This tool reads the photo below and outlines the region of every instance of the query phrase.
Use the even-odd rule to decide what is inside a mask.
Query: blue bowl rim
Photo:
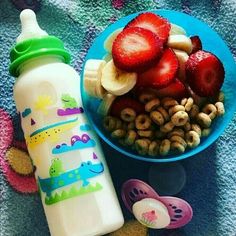
[[[99,137],[103,139],[106,143],[117,151],[123,154],[128,157],[134,158],[134,159],[148,162],[161,163],[173,162],[183,160],[187,158],[192,157],[201,152],[214,143],[224,131],[229,124],[231,120],[235,114],[234,112],[236,109],[236,102],[232,108],[231,106],[231,112],[230,116],[227,116],[223,123],[218,130],[217,135],[214,135],[207,137],[208,141],[194,149],[191,149],[182,154],[181,154],[176,157],[172,157],[169,155],[165,158],[151,158],[148,156],[139,156],[141,155],[131,153],[118,146],[109,140],[97,126],[91,117],[87,116],[94,129],[98,133]],[[202,24],[203,24],[213,31],[222,41],[225,45],[229,52],[230,52],[229,48],[220,36],[220,35],[204,22],[192,16],[182,12],[178,11],[171,10],[165,9],[153,9],[151,10],[146,10],[134,13],[121,18],[112,24],[111,24],[102,32],[97,36],[92,45],[96,42],[97,39],[103,34],[105,30],[107,30],[111,27],[118,22],[123,20],[129,17],[132,18],[136,17],[139,14],[145,12],[152,12],[156,13],[160,15],[171,13],[182,15],[188,18],[192,18]],[[91,46],[85,58],[82,70],[81,79],[82,79],[81,86],[81,95],[83,104],[85,104],[85,99],[83,95],[85,92],[83,88],[83,81],[84,67],[87,60],[90,59],[88,56],[90,54]],[[84,105],[85,113],[89,113],[86,107]],[[236,63],[235,65],[235,71],[236,69]],[[162,16],[165,17],[167,16]]]

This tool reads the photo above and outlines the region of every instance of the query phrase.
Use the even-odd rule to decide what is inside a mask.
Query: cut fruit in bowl
[[[204,150],[220,136],[231,120],[236,109],[234,98],[236,94],[236,65],[229,49],[217,33],[204,23],[193,17],[183,13],[167,10],[156,10],[149,12],[140,12],[122,18],[103,31],[93,43],[86,57],[82,73],[82,80],[81,87],[83,104],[89,120],[101,138],[113,148],[127,156],[140,160],[152,162],[168,162],[181,160],[194,155]]]

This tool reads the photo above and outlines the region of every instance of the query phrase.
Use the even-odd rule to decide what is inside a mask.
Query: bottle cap
[[[11,62],[9,70],[11,75],[18,77],[19,75],[19,66],[26,61],[33,58],[45,55],[56,55],[60,56],[65,63],[70,63],[70,55],[65,49],[62,41],[54,36],[50,36],[43,30],[39,26],[37,22],[35,14],[32,10],[26,9],[21,12],[20,17],[21,22],[22,26],[22,30],[21,34],[17,37],[17,44],[11,49],[10,54],[10,58]]]

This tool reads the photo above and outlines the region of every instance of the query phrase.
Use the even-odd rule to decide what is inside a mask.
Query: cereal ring
[[[123,146],[127,146],[127,144],[126,144],[124,139],[118,139],[118,143],[122,145]]]
[[[173,131],[174,126],[175,126],[172,121],[170,121],[168,122],[162,126],[160,127],[160,131],[164,133],[167,133],[171,131],[172,129]]]
[[[139,96],[139,100],[140,102],[145,104],[150,101],[156,98],[156,94],[155,93],[151,91],[146,91],[148,92],[144,92]]]
[[[150,112],[156,109],[160,104],[160,100],[158,98],[154,98],[156,99],[153,99],[145,104],[145,108],[146,112]]]
[[[133,145],[138,136],[136,132],[133,130],[129,130],[126,135],[125,139],[124,140],[125,142],[128,146]]]
[[[191,129],[196,132],[198,133],[199,137],[201,137],[202,133],[201,127],[197,124],[191,124]]]
[[[186,140],[188,147],[193,148],[199,145],[200,141],[200,137],[199,137],[198,133],[192,130],[190,132],[189,130],[186,134]]]
[[[134,121],[136,117],[136,113],[134,109],[130,108],[126,108],[122,110],[120,115],[122,120],[128,122]]]
[[[161,125],[163,125],[165,121],[163,115],[158,111],[153,111],[150,113],[150,117],[153,122],[160,126]]]
[[[185,125],[189,118],[188,114],[187,113],[183,111],[178,111],[180,112],[176,112],[171,118],[171,120],[175,126],[181,126]]]
[[[173,135],[170,139],[171,142],[177,142],[180,143],[185,149],[187,147],[187,143],[186,142],[182,137],[175,135]]]
[[[126,130],[127,132],[128,128],[128,124],[126,122],[122,122],[122,126],[119,128]]]
[[[217,115],[220,116],[224,114],[225,113],[224,104],[221,102],[216,102],[215,105],[217,109]]]
[[[212,104],[206,104],[202,110],[202,112],[206,113],[211,119],[212,120],[216,117],[217,113],[217,108]]]
[[[142,138],[142,140],[146,141],[148,144],[149,145],[150,145],[152,141],[150,139],[146,138]]]
[[[111,116],[106,116],[104,119],[103,124],[104,128],[108,131],[112,131],[116,129],[117,122],[116,118],[115,118]]]
[[[171,116],[175,113],[179,111],[185,111],[185,107],[181,105],[176,105],[170,108],[169,109],[169,115]]]
[[[127,130],[134,130],[135,128],[135,122],[129,122],[127,126]]]
[[[183,127],[185,131],[187,131],[191,130],[191,126],[190,122],[186,122],[184,126]]]
[[[179,104],[178,103],[175,99],[168,97],[166,97],[162,99],[161,102],[161,103],[165,109],[169,109],[168,108]]]
[[[135,120],[135,127],[140,130],[142,130],[149,129],[151,125],[151,120],[148,115],[142,114],[141,114],[137,116]]]
[[[191,118],[195,118],[198,113],[199,113],[199,109],[198,105],[194,104],[193,105],[189,113],[189,117]]]
[[[180,153],[184,153],[185,152],[185,148],[181,143],[174,141],[175,142],[171,142],[170,149],[174,152]]]
[[[187,98],[184,98],[182,99],[180,104],[183,106],[185,106],[187,102]]]
[[[146,155],[148,153],[149,143],[148,144],[147,140],[143,139],[137,139],[135,142],[135,148],[137,152],[141,155]]]
[[[148,153],[148,155],[153,156],[157,156],[159,152],[160,142],[156,141],[152,141],[149,146]]]
[[[165,121],[169,121],[170,119],[170,117],[168,113],[163,107],[159,106],[157,109],[157,111],[159,111],[162,115],[163,116]]]
[[[112,138],[121,138],[125,137],[126,133],[126,131],[122,129],[116,129],[118,130],[114,130],[111,134]]]
[[[210,128],[206,128],[204,129],[203,129],[201,133],[202,137],[205,137],[209,135],[211,131],[211,129]]]
[[[157,130],[155,133],[155,136],[157,139],[161,139],[165,137],[166,135],[167,134],[161,131]]]
[[[194,103],[194,101],[192,97],[189,97],[187,100],[186,105],[185,103],[185,107],[184,105],[186,111],[190,111]]]
[[[123,127],[123,122],[119,119],[115,117],[114,118],[116,122],[116,126],[115,129],[122,129]]]
[[[209,128],[211,126],[211,122],[212,122],[209,116],[206,114],[202,112],[201,112],[197,115],[196,119],[197,117],[197,121],[200,125],[201,126],[204,128]]]
[[[225,99],[224,93],[221,91],[220,92],[218,95],[218,99],[217,100],[218,102],[222,102],[223,103]]]
[[[174,128],[169,134],[168,132],[168,138],[172,138],[170,137],[177,135],[175,136],[179,136],[183,138],[185,137],[185,133],[183,129],[178,128]]]
[[[154,132],[151,130],[138,130],[137,132],[140,137],[144,138],[148,138],[152,139],[154,135]]]
[[[160,155],[164,156],[168,154],[170,150],[170,146],[171,142],[167,139],[165,139],[161,141],[160,148],[159,149]]]

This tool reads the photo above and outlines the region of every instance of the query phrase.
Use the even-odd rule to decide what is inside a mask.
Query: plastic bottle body
[[[87,236],[102,235],[115,230],[122,226],[124,220],[122,214],[105,160],[97,137],[88,122],[82,106],[80,94],[80,78],[73,68],[61,62],[59,57],[45,56],[29,61],[23,66],[19,77],[16,82],[14,89],[14,97],[17,108],[21,116],[21,122],[30,155],[36,168],[35,176],[38,182],[41,196],[51,235],[60,236]]]

